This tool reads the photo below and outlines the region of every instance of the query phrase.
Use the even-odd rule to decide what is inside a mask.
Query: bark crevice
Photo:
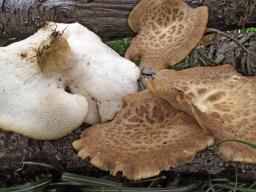
[[[66,23],[79,22],[98,34],[105,40],[130,36],[134,35],[128,25],[127,19],[130,11],[140,0],[89,0],[84,1],[70,0],[57,0],[53,1],[49,0],[30,0],[26,1],[10,0],[0,0],[0,5],[2,5],[2,9],[0,12],[0,34],[0,38],[7,38],[12,37],[23,38],[35,32],[39,27],[43,25],[45,21],[66,22]],[[225,0],[221,1],[217,0],[186,0],[191,6],[195,7],[203,5],[207,5],[209,8],[209,27],[216,28],[223,30],[231,29],[239,27],[244,27],[256,25],[256,0],[241,1],[239,0]]]

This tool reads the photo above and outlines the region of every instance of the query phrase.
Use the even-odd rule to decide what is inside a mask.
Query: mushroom
[[[66,86],[61,79],[61,75],[57,73],[45,73],[41,72],[39,62],[41,58],[40,52],[50,46],[54,42],[55,38],[51,31],[47,30],[47,28],[42,28],[37,33],[22,41],[14,43],[6,47],[0,47],[0,103],[0,128],[9,131],[16,132],[31,138],[42,140],[46,139],[49,140],[56,139],[64,136],[71,132],[82,124],[88,112],[88,103],[85,97],[75,94],[71,94],[65,91]]]
[[[164,99],[177,109],[185,111],[195,117],[195,118],[202,127],[208,129],[217,140],[227,140],[231,139],[247,141],[247,142],[256,143],[256,131],[255,127],[256,119],[256,77],[246,77],[236,72],[235,68],[230,65],[223,65],[223,66],[203,68],[205,67],[194,68],[180,71],[170,70],[161,70],[157,75],[155,80],[147,82],[149,89],[157,95]],[[256,163],[256,151],[248,146],[231,142],[221,144],[218,151],[224,159],[249,163]]]
[[[205,6],[194,8],[189,7],[183,0],[141,0],[137,6],[131,11],[129,18],[129,24],[133,31],[139,34],[135,37],[134,37],[126,53],[125,57],[129,59],[137,59],[141,56],[140,66],[153,69],[153,70],[157,71],[162,68],[166,68],[170,65],[174,65],[183,60],[200,41],[205,31],[208,20],[208,8]]]
[[[196,153],[204,149],[213,142],[212,138],[206,130],[201,129],[193,118],[183,112],[177,111],[169,104],[162,99],[154,95],[149,90],[144,91],[124,97],[125,107],[120,111],[112,121],[105,123],[92,126],[84,131],[80,139],[73,143],[73,147],[79,152],[77,155],[83,159],[89,158],[91,163],[98,168],[109,171],[115,176],[120,170],[128,179],[137,180],[158,175],[162,171],[191,161]]]
[[[62,75],[64,80],[72,93],[80,94],[87,97],[89,104],[89,112],[85,122],[92,124],[102,121],[103,122],[113,119],[115,114],[123,107],[122,98],[127,95],[137,92],[138,88],[137,84],[140,74],[139,68],[132,62],[120,56],[110,48],[104,44],[98,36],[83,26],[77,23],[71,24],[48,23],[47,27],[50,31],[55,30],[60,34],[62,38],[66,40],[66,46],[64,46],[62,41],[55,41],[55,46],[51,46],[49,50],[44,53],[46,59],[43,62],[45,70],[54,64]],[[64,47],[65,47],[65,54],[63,54]]]
[[[99,37],[78,23],[70,24],[61,24],[49,22],[35,34],[22,41],[14,43],[6,47],[0,48],[0,76],[1,74],[0,91],[0,128],[5,130],[19,133],[31,138],[42,140],[50,140],[59,138],[64,136],[80,126],[84,121],[91,124],[112,119],[117,112],[122,108],[122,97],[137,91],[137,80],[140,74],[138,67],[133,63],[121,57],[111,49],[101,42]]]

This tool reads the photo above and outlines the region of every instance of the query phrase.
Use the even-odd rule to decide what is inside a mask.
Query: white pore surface
[[[99,112],[99,116],[102,122],[104,122],[113,119],[115,114],[122,108],[123,104],[122,98],[127,95],[137,92],[137,83],[140,73],[139,68],[132,62],[120,56],[110,48],[104,44],[98,36],[83,26],[77,23],[72,24],[57,24],[58,31],[64,31],[63,37],[67,40],[73,54],[72,67],[69,74],[65,76],[72,81],[69,84],[71,92],[83,95],[91,99],[89,110],[90,119],[86,119],[88,123],[95,123],[99,121],[97,111]],[[97,106],[94,104],[97,103]]]
[[[88,112],[88,101],[82,96],[67,93],[64,89],[64,84],[59,79],[61,74],[45,74],[41,73],[37,63],[37,58],[36,56],[38,48],[43,43],[49,43],[51,40],[49,31],[41,30],[38,33],[24,40],[5,47],[0,48],[0,127],[5,130],[16,132],[35,139],[46,140],[56,139],[66,135],[82,124]]]
[[[84,121],[90,124],[107,121],[113,119],[115,114],[122,108],[123,104],[122,97],[137,92],[137,82],[140,72],[137,66],[133,63],[121,57],[110,48],[105,45],[98,36],[79,24],[64,24],[48,23],[45,27],[41,28],[37,33],[22,41],[14,43],[6,47],[0,48],[0,128],[9,131],[16,132],[35,139],[46,140],[56,139],[64,136],[80,126]],[[69,51],[62,55],[63,58],[56,58],[45,62],[44,65],[60,65],[61,71],[42,73],[39,66],[40,50],[46,47],[50,47],[53,42],[53,31],[57,31],[64,34],[60,35],[68,43]],[[57,52],[62,53],[65,49],[61,46],[54,49],[53,56]],[[68,87],[71,91],[71,94],[64,90]]]

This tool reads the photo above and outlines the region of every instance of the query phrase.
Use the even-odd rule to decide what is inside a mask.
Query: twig
[[[215,33],[221,35],[230,39],[233,41],[244,50],[248,54],[254,57],[255,59],[256,57],[256,55],[250,51],[235,38],[231,36],[224,32],[217,29],[211,28],[207,28],[206,32],[209,33]]]
[[[210,65],[210,66],[214,66],[219,65],[213,61],[213,60],[209,58],[200,50],[198,50],[198,54],[202,57],[207,60]]]
[[[235,185],[234,192],[237,192],[238,182],[238,176],[237,167],[235,164],[234,168],[235,166]]]

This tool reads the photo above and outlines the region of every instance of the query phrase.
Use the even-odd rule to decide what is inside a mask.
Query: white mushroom
[[[61,24],[49,23],[46,27],[50,30],[56,29],[67,42],[66,46],[60,41],[55,41],[55,46],[52,46],[44,58],[48,58],[43,62],[46,68],[53,65],[51,64],[56,62],[62,74],[72,93],[76,93],[86,96],[89,102],[89,112],[85,122],[93,124],[100,121],[104,122],[113,119],[114,115],[121,109],[123,105],[122,98],[127,95],[137,92],[137,83],[140,73],[139,68],[132,62],[121,57],[109,47],[104,44],[98,36],[83,26],[77,23],[71,24]],[[65,47],[65,52],[62,48]]]
[[[81,125],[84,121],[91,124],[112,119],[117,112],[122,108],[122,97],[137,91],[137,81],[140,73],[138,67],[133,63],[121,57],[111,49],[104,44],[99,37],[78,23],[72,24],[62,24],[48,23],[36,33],[30,37],[24,40],[0,49],[0,126],[4,130],[16,132],[35,139],[56,139],[64,136]]]
[[[69,133],[82,124],[88,112],[88,103],[85,97],[78,95],[73,95],[65,91],[65,85],[62,80],[60,74],[54,73],[42,73],[39,66],[41,58],[40,52],[51,45],[54,42],[55,36],[48,30],[44,28],[32,36],[22,41],[0,48],[0,128],[5,130],[19,133],[32,138],[41,140],[46,139],[50,140],[59,138]]]

